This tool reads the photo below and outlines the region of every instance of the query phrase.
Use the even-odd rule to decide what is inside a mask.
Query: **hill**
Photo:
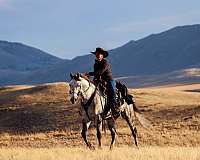
[[[65,60],[60,59],[36,48],[32,47],[19,43],[3,41],[0,41],[0,85],[16,84],[20,84],[24,83],[23,79],[30,75],[35,71],[42,69],[46,70],[48,67],[56,65],[63,62]]]
[[[188,26],[184,26],[176,27],[164,32],[157,34],[153,34],[142,39],[135,41],[131,41],[124,45],[118,48],[109,51],[110,55],[107,59],[111,62],[114,77],[133,76],[143,76],[168,73],[169,72],[178,71],[183,69],[194,68],[200,68],[200,56],[199,52],[200,48],[200,37],[197,35],[200,35],[200,25],[190,25]],[[65,63],[55,68],[51,68],[51,73],[55,74],[61,78],[62,81],[70,77],[65,77],[62,75],[69,75],[70,72],[83,72],[92,70],[92,68],[94,61],[95,56],[91,55],[80,56],[72,59],[69,65]]]
[[[36,69],[46,68],[52,65],[62,62],[62,59],[60,59],[47,53],[40,50],[36,48],[25,45],[21,43],[11,42],[4,41],[0,41],[0,69],[3,70],[25,71],[38,70]]]
[[[164,78],[169,72],[179,72],[181,70],[192,68],[200,68],[200,53],[199,55],[200,47],[200,25],[193,25],[181,26],[173,28],[158,34],[153,34],[137,41],[131,41],[124,45],[115,49],[109,51],[110,55],[108,59],[111,63],[114,77],[147,76],[147,79],[157,78],[157,76],[149,78],[149,75],[155,75],[164,74]],[[17,43],[4,42],[0,42],[0,84],[0,85],[19,84],[36,84],[69,80],[69,72],[82,72],[91,71],[94,61],[95,56],[91,54],[77,57],[71,60],[63,60],[31,47]],[[174,76],[170,74],[167,76]],[[173,79],[173,77],[168,78]]]
[[[114,67],[113,68],[114,73],[118,76],[123,75],[121,76],[129,75],[127,76],[134,75],[148,75],[165,73],[170,72],[177,70],[189,68],[196,66],[196,67],[200,67],[200,56],[199,52],[200,48],[200,37],[197,35],[200,35],[200,25],[191,25],[187,26],[179,26],[158,34],[153,34],[137,41],[132,41],[127,44],[112,51],[112,57],[110,57]]]

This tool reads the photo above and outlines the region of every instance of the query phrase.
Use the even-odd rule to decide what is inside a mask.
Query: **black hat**
[[[96,55],[97,52],[103,55],[105,59],[107,56],[108,58],[109,53],[102,48],[98,47],[97,49],[96,47],[96,50],[90,53],[92,53]]]

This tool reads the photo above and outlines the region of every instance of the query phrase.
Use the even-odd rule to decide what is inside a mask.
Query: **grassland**
[[[139,149],[134,148],[125,146],[127,147],[118,147],[111,151],[110,152],[108,148],[104,148],[100,150],[91,151],[84,148],[79,148],[75,147],[71,148],[70,147],[58,148],[30,148],[26,149],[24,148],[0,149],[0,159],[25,160],[63,160],[67,159],[74,160],[80,160],[84,159],[91,160],[95,159],[102,160],[158,160],[183,160],[181,159],[188,160],[197,160],[200,158],[200,154],[199,150],[200,148],[184,147],[143,147]]]
[[[126,124],[121,118],[117,120],[117,133],[116,148],[111,152],[108,151],[108,146],[110,142],[110,135],[108,131],[103,137],[103,144],[104,148],[102,150],[90,151],[86,149],[81,137],[80,132],[81,126],[79,112],[79,105],[71,105],[69,101],[68,86],[66,83],[55,83],[51,84],[45,84],[37,86],[8,86],[0,88],[0,159],[59,159],[80,159],[84,158],[93,159],[167,159],[200,159],[198,151],[200,144],[200,85],[181,85],[139,89],[130,89],[130,93],[134,95],[138,107],[142,112],[143,115],[151,121],[153,127],[148,130],[141,127],[137,120],[136,125],[138,129],[138,140],[140,148],[138,151],[134,146],[130,132]],[[96,144],[96,131],[91,127],[89,137],[93,144]]]

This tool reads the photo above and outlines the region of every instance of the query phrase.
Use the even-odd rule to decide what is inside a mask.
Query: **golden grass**
[[[134,94],[136,98],[136,103],[138,103],[138,106],[145,105],[153,106],[157,108],[161,109],[161,107],[167,108],[181,105],[185,106],[192,105],[200,105],[200,100],[199,102],[200,97],[200,93],[186,92],[179,90],[181,88],[177,87],[177,91],[175,87],[173,88],[164,88],[146,89],[142,89],[130,90],[132,94]]]
[[[200,154],[199,150],[200,148],[186,147],[143,147],[139,149],[130,147],[121,147],[115,148],[111,151],[106,147],[93,151],[87,150],[89,149],[74,147],[76,148],[71,148],[67,147],[69,148],[40,148],[36,149],[30,148],[4,148],[0,149],[0,159],[5,160],[61,160],[84,160],[95,160],[93,159],[102,160],[157,160],[199,160],[200,158]]]
[[[78,105],[73,105],[69,102],[68,87],[67,83],[54,83],[35,86],[22,86],[0,87],[0,147],[10,147],[8,148],[19,147],[46,148],[58,147],[85,146],[80,134],[81,126],[81,122]],[[142,110],[142,114],[152,122],[153,126],[150,130],[143,129],[136,120],[136,126],[138,130],[138,142],[140,147],[149,146],[163,146],[200,147],[200,93],[196,92],[185,92],[182,90],[197,89],[200,85],[195,85],[166,87],[138,89],[130,89],[130,93],[134,95],[137,107]],[[117,133],[116,146],[126,145],[129,146],[133,144],[131,133],[125,121],[120,118],[117,122]],[[96,131],[92,129],[89,132],[89,138],[93,144],[96,144]],[[109,146],[110,140],[110,134],[107,130],[107,136],[103,136],[103,146]]]

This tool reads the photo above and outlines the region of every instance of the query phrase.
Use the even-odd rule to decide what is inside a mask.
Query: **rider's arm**
[[[102,75],[104,72],[110,69],[109,63],[106,61],[103,66],[102,68],[97,68],[99,69],[94,72],[88,72],[88,75],[91,76],[96,76],[94,75],[98,76]]]
[[[105,62],[103,66],[103,68],[101,68],[95,72],[95,74],[100,76],[101,75],[106,71],[111,69],[110,68],[110,67],[108,62]]]

